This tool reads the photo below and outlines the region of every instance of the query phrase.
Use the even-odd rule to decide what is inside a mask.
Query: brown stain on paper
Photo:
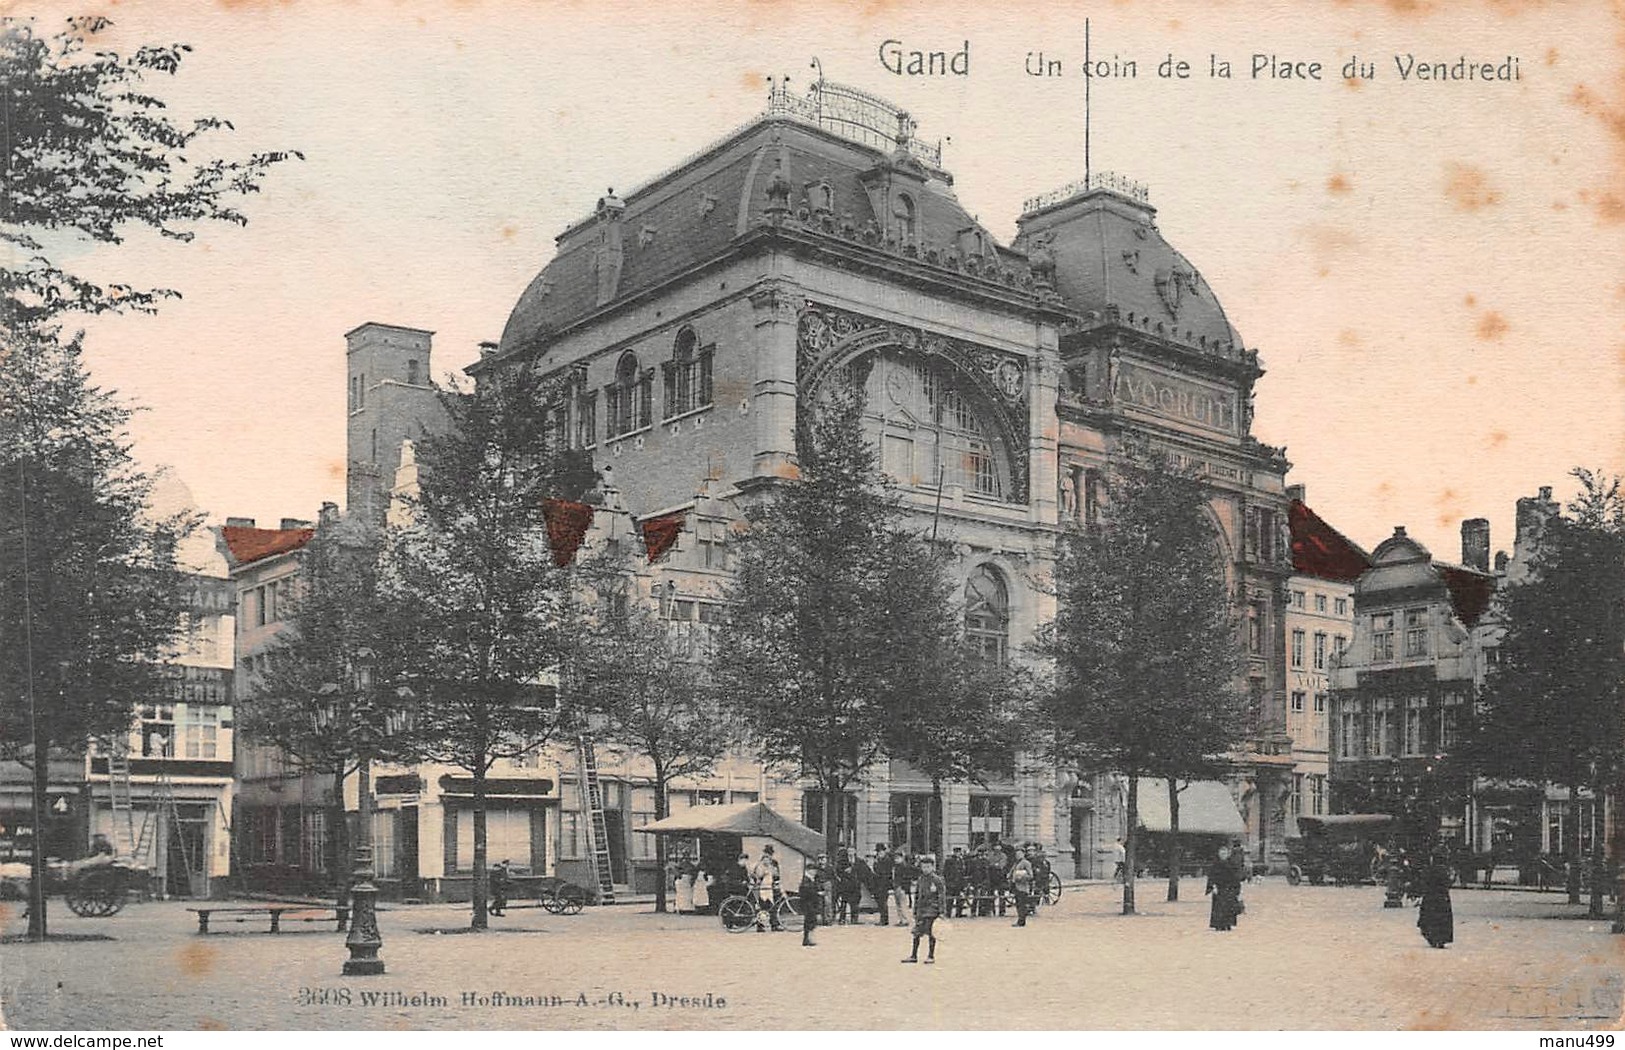
[[[1447,174],[1444,194],[1458,211],[1475,212],[1501,203],[1501,195],[1481,170],[1470,165],[1452,162],[1446,165]]]
[[[1484,341],[1499,341],[1512,326],[1498,311],[1490,310],[1484,313],[1476,326],[1475,331],[1477,338]]]
[[[218,953],[214,947],[205,943],[193,942],[182,947],[177,953],[177,964],[184,975],[194,978],[206,976],[214,967]]]
[[[1352,191],[1352,184],[1349,178],[1341,173],[1334,173],[1327,181],[1327,192],[1333,195],[1345,195]]]

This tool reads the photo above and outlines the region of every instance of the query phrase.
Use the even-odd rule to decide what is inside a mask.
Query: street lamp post
[[[372,822],[373,813],[370,764],[383,739],[394,734],[402,726],[391,712],[379,712],[374,698],[373,675],[376,654],[368,648],[357,649],[350,663],[350,689],[329,682],[321,687],[320,694],[334,698],[333,705],[323,704],[319,709],[318,728],[349,728],[357,757],[358,789],[358,834],[353,856],[349,930],[345,942],[350,956],[341,967],[345,976],[383,975],[385,963],[379,956],[382,942],[376,919],[377,886],[373,883],[374,873]],[[411,691],[402,687],[397,693],[403,701],[411,697]],[[353,703],[343,703],[344,696],[354,697]]]

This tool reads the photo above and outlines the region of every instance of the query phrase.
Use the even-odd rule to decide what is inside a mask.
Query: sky
[[[1257,389],[1255,435],[1285,448],[1311,507],[1368,550],[1401,525],[1447,561],[1458,558],[1461,518],[1489,517],[1494,548],[1510,548],[1514,500],[1548,484],[1566,498],[1574,465],[1625,472],[1625,9],[1611,0],[1551,4],[1498,2],[1057,3],[941,6],[903,2],[657,3],[163,3],[126,0],[107,6],[115,48],[175,40],[192,46],[179,75],[160,86],[178,116],[224,115],[236,128],[213,139],[222,155],[297,148],[306,160],[279,166],[245,207],[249,225],[206,228],[188,245],[137,235],[117,246],[77,248],[73,265],[92,275],[181,290],[156,316],[100,317],[86,322],[93,374],[144,408],[132,429],[142,462],[168,468],[164,499],[187,498],[212,517],[311,518],[323,500],[343,501],[344,332],[369,320],[433,329],[435,372],[460,371],[501,328],[520,292],[552,255],[555,236],[612,185],[624,192],[719,139],[763,109],[769,75],[808,87],[815,55],[827,77],[889,98],[914,114],[921,138],[942,138],[959,199],[1005,242],[1025,199],[1083,175],[1085,17],[1095,62],[1137,73],[1091,80],[1091,165],[1147,183],[1162,233],[1194,264],[1267,370]],[[908,50],[970,52],[966,76],[894,76],[880,60],[888,39]],[[1422,63],[1517,63],[1517,81],[1424,81],[1399,75],[1407,55]],[[1035,54],[1064,63],[1062,77],[1032,77],[1025,70]],[[0,9],[55,21],[50,3],[0,3]],[[1340,73],[1346,62],[1370,63],[1376,76],[1350,83]],[[1278,72],[1320,62],[1320,80],[1269,75]],[[1189,78],[1158,76],[1163,59],[1189,62]],[[1229,61],[1232,79],[1209,76],[1214,61]]]

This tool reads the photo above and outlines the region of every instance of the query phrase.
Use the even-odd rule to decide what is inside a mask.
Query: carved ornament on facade
[[[894,347],[945,362],[955,373],[965,378],[991,409],[991,422],[1005,443],[1011,460],[1013,499],[1025,503],[1028,489],[1029,377],[1025,358],[972,342],[809,302],[800,311],[797,327],[797,381],[804,393],[813,391],[835,369],[872,352]]]

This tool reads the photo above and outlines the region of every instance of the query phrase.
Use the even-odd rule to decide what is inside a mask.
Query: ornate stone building
[[[907,506],[957,551],[970,638],[1013,660],[1053,611],[1044,586],[1060,529],[1102,513],[1101,480],[1126,441],[1139,438],[1206,474],[1226,571],[1244,611],[1257,724],[1229,779],[1259,861],[1279,855],[1293,760],[1286,728],[1283,614],[1291,562],[1284,454],[1251,436],[1253,386],[1263,373],[1257,353],[1245,347],[1201,274],[1164,239],[1143,186],[1103,175],[1025,201],[1014,244],[1002,245],[960,205],[938,150],[917,139],[909,116],[860,91],[820,82],[806,98],[775,88],[761,117],[631,192],[608,193],[557,238],[557,253],[519,298],[499,342],[471,370],[477,376],[529,361],[555,376],[552,433],[591,453],[623,501],[634,529],[654,520],[681,522],[675,551],[655,570],[673,618],[706,624],[727,578],[728,538],[742,502],[794,473],[796,406],[840,372],[864,383],[871,439]],[[991,837],[1042,840],[1089,872],[1119,833],[1118,794],[1104,777],[1090,782],[1057,770],[979,786],[950,785],[937,813],[928,779],[893,761],[841,804],[851,841],[943,848]],[[764,782],[767,800],[817,823],[824,802],[792,783]]]

